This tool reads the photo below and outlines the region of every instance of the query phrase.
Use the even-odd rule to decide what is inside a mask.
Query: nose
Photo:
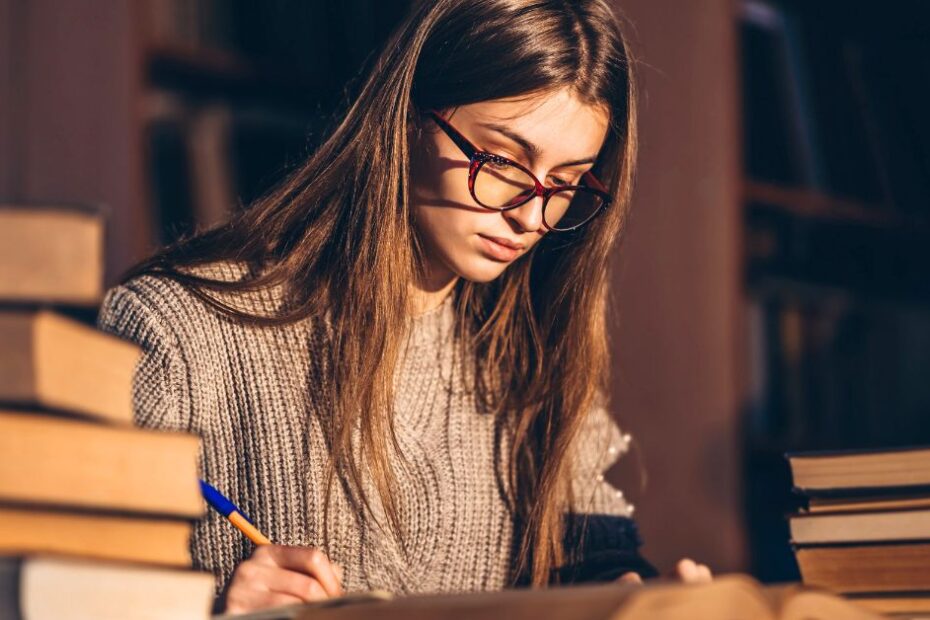
[[[543,233],[543,219],[542,214],[543,196],[536,195],[532,199],[517,207],[502,212],[504,216],[513,224],[519,227],[519,232],[527,232],[534,231]]]

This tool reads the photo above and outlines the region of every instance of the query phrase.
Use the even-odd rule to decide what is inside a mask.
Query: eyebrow
[[[517,133],[516,133],[504,126],[493,123],[480,123],[480,126],[498,132],[521,146],[530,157],[535,159],[541,155],[541,149],[536,145]],[[593,163],[597,160],[595,156],[581,159],[564,162],[554,167],[563,167]]]

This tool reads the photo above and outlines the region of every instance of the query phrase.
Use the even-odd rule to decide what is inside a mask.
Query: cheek
[[[457,207],[472,208],[478,207],[471,196],[468,187],[468,171],[464,163],[453,167],[446,167],[440,162],[439,168],[434,170],[433,181],[433,191],[437,204]]]
[[[447,203],[469,205],[473,203],[468,190],[468,163],[458,156],[443,150],[437,145],[429,142],[421,147],[416,147],[416,154],[411,163],[411,181],[415,202],[421,204],[430,204],[439,205]]]
[[[434,267],[443,268],[455,275],[474,282],[488,282],[500,276],[512,263],[504,263],[489,259],[481,249],[481,241],[476,234],[487,229],[497,229],[487,218],[500,217],[500,214],[479,212],[453,207],[422,206],[417,209],[417,228],[429,260]],[[526,260],[522,255],[516,260]]]
[[[419,168],[420,176],[415,181],[413,205],[418,231],[428,247],[441,250],[446,254],[455,251],[460,252],[467,249],[468,237],[482,230],[481,216],[486,214],[477,211],[478,207],[470,196],[467,184],[467,170],[461,167],[443,168],[442,159],[434,157],[431,165],[425,161]]]
[[[416,207],[416,218],[418,232],[428,248],[434,253],[438,253],[448,258],[453,254],[460,254],[468,250],[468,236],[478,230],[472,220],[475,215],[468,211],[451,205],[431,204]]]

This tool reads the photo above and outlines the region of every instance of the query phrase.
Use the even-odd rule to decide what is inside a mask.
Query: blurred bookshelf
[[[923,376],[930,362],[930,183],[930,14],[927,2],[892,0],[879,5],[863,1],[741,0],[739,22],[742,69],[743,143],[744,282],[748,301],[749,392],[744,425],[745,498],[753,573],[767,581],[797,579],[785,516],[797,507],[783,453],[789,450],[881,447],[930,443],[930,383]]]
[[[111,216],[108,221],[106,283],[112,285],[125,269],[182,233],[216,224],[267,191],[312,152],[349,102],[380,47],[415,0],[262,0],[101,0],[90,3],[0,0],[0,51],[6,51],[0,72],[0,197],[7,202],[87,202],[107,205]]]
[[[152,216],[154,243],[166,243],[187,232],[221,223],[235,210],[244,208],[287,174],[309,154],[351,96],[371,58],[409,7],[406,1],[350,0],[337,3],[279,0],[257,3],[244,0],[136,0],[134,7],[141,76],[140,131],[144,148],[145,208]]]

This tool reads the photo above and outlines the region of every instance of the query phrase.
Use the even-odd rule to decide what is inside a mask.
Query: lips
[[[495,261],[508,263],[516,259],[520,254],[520,250],[513,248],[507,246],[494,240],[495,238],[479,234],[478,236],[482,239],[481,243],[485,256]],[[509,241],[504,238],[503,241]]]
[[[524,244],[509,240],[505,238],[497,237],[489,235],[482,235],[481,236],[494,241],[497,243],[509,248],[516,250],[522,250],[525,246]]]

